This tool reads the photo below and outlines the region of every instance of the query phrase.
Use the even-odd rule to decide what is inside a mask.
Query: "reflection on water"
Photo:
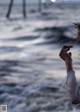
[[[34,15],[29,9],[28,12],[28,19],[27,21],[19,18],[17,19],[11,16],[14,19],[7,20],[3,17],[6,11],[7,6],[1,6],[0,8],[6,10],[0,10],[1,17],[0,20],[0,73],[0,104],[7,104],[9,112],[62,112],[78,112],[80,107],[78,106],[75,107],[70,103],[69,98],[65,90],[62,86],[63,80],[66,75],[65,65],[64,64],[60,59],[58,55],[61,48],[64,44],[72,43],[73,44],[75,43],[75,39],[76,35],[76,31],[73,27],[71,23],[71,21],[76,21],[80,20],[80,15],[76,16],[79,12],[79,6],[77,5],[75,10],[71,6],[71,8],[67,6],[63,7],[54,6],[54,10],[52,10],[52,6],[49,10],[46,10],[50,12],[43,12],[43,15],[40,16],[36,10],[36,6],[35,9]],[[74,66],[77,72],[77,77],[80,78],[79,73],[80,66],[79,49],[79,43],[76,44],[72,50],[73,54]],[[13,12],[13,16],[20,16],[21,10],[20,5],[16,11],[17,6]],[[68,13],[69,17],[66,16]],[[33,17],[33,20],[30,19]],[[73,9],[74,13],[73,15]]]

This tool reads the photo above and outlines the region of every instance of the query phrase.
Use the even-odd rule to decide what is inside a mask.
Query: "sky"
[[[11,1],[9,0],[0,0],[0,3],[9,3]],[[15,3],[21,3],[23,1],[21,0],[14,0]],[[37,2],[39,0],[27,0],[25,1],[32,2]]]
[[[76,1],[74,2],[80,1],[80,0],[55,0],[57,2],[61,2],[59,1],[63,2],[66,1],[64,2],[69,1]],[[0,3],[9,3],[11,1],[9,0],[0,0]],[[28,1],[30,3],[34,2],[35,3],[39,1],[37,0],[25,0]],[[14,0],[15,3],[21,3],[23,1],[21,0]],[[54,1],[54,0],[53,0],[53,1]]]

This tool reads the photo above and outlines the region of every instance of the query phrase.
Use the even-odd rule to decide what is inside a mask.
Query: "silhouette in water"
[[[41,14],[42,10],[42,0],[38,0],[38,10]]]
[[[10,15],[13,5],[14,0],[11,0],[9,6],[8,12],[6,16],[8,19],[10,16]],[[23,15],[25,19],[27,17],[26,12],[26,0],[22,0],[23,2]]]

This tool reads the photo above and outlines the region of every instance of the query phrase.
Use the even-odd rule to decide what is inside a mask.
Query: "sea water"
[[[23,18],[22,11],[22,6],[20,5],[14,5],[9,19],[6,18],[6,14],[8,9],[8,5],[0,5],[0,105],[7,105],[8,107],[8,112],[79,112],[80,107],[78,106],[74,107],[71,103],[68,96],[66,91],[62,86],[64,79],[66,76],[66,70],[65,63],[60,59],[59,54],[61,47],[66,44],[71,44],[74,46],[71,51],[72,51],[73,62],[75,71],[76,71],[76,75],[78,79],[80,78],[79,73],[80,66],[79,47],[79,43],[72,42],[72,38],[76,38],[77,32],[76,34],[76,30],[73,25],[73,22],[80,22],[80,5],[78,4],[55,4],[57,5],[52,5],[47,7],[47,8],[43,6],[42,8],[42,12],[38,12],[38,6],[36,5],[27,5],[27,18],[25,19]]]

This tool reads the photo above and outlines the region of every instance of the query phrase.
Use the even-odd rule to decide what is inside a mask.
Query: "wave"
[[[34,31],[38,32],[42,33],[40,32],[44,33],[44,37],[43,35],[44,41],[40,43],[37,44],[54,44],[52,43],[56,44],[69,43],[69,42],[74,43],[76,42],[76,34],[74,34],[73,30],[74,30],[72,26],[67,26],[59,27],[53,26],[55,27],[46,27],[42,29],[39,28]],[[72,28],[72,32],[71,30]]]

